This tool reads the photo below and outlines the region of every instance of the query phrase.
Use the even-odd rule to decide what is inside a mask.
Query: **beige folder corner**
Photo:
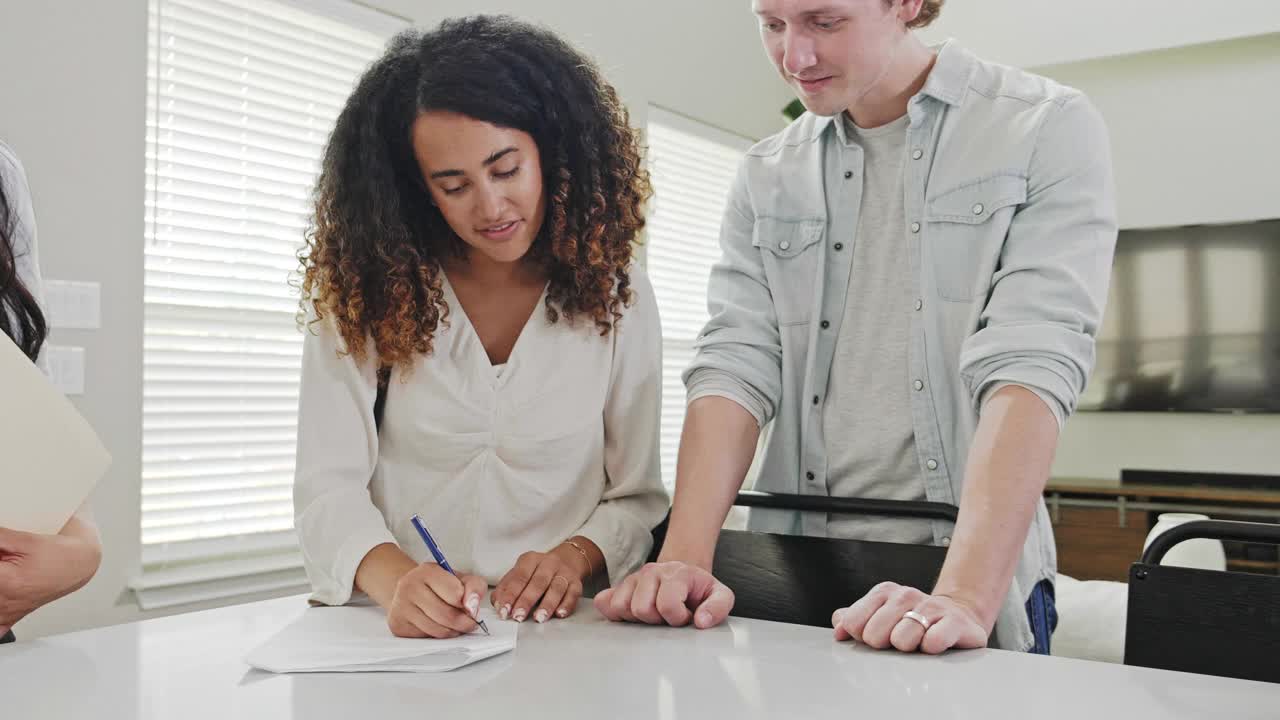
[[[50,534],[58,532],[83,503],[110,463],[110,457],[97,435],[75,408],[5,334],[0,333],[0,527],[21,531]]]

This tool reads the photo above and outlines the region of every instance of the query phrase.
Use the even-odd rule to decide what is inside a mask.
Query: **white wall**
[[[125,585],[136,569],[139,547],[145,70],[147,31],[147,0],[43,0],[0,5],[0,135],[18,151],[29,172],[40,231],[40,252],[46,278],[99,281],[102,286],[102,329],[95,331],[54,331],[51,342],[87,348],[86,394],[73,400],[104,440],[115,460],[93,496],[93,504],[104,539],[105,557],[100,573],[85,589],[32,615],[18,627],[26,637],[139,618]],[[448,15],[500,10],[545,23],[594,54],[629,106],[636,124],[643,124],[646,104],[652,102],[747,136],[764,136],[781,126],[780,109],[791,96],[773,73],[758,44],[754,22],[745,2],[686,3],[673,0],[619,3],[594,0],[421,1],[383,0],[371,4],[420,24],[431,24]]]
[[[952,0],[924,36],[932,41],[952,36],[988,59],[1020,67],[1043,66],[1280,32],[1280,3],[1273,0],[1235,0],[1231,2],[1213,2],[1205,0],[984,0],[963,2]]]
[[[1044,74],[1086,91],[1105,116],[1112,138],[1122,228],[1280,218],[1280,98],[1280,34],[1270,35],[1036,69]],[[1280,416],[1229,416],[1181,414],[1080,413],[1068,423],[1053,471],[1059,476],[1116,477],[1122,467],[1158,469],[1280,474]]]
[[[1138,227],[1210,222],[1226,222],[1280,217],[1280,93],[1280,38],[1279,34],[1036,69],[1040,73],[1084,90],[1103,113],[1111,134],[1122,227]]]
[[[650,102],[749,137],[762,138],[782,128],[781,108],[794,97],[772,69],[760,45],[757,25],[748,0],[647,0],[639,3],[616,0],[438,0],[428,3],[417,0],[378,0],[374,5],[423,25],[432,24],[446,17],[485,12],[506,12],[549,25],[592,54],[630,107],[634,121],[642,125],[646,105]]]
[[[5,3],[0,18],[0,136],[15,148],[25,164],[34,195],[41,262],[46,278],[99,281],[103,287],[100,331],[53,331],[52,343],[86,347],[85,396],[73,399],[114,457],[110,470],[91,498],[106,546],[99,576],[81,592],[34,615],[17,630],[26,634],[107,622],[125,617],[115,606],[138,557],[141,399],[145,77],[147,8],[145,0],[118,3],[72,2]]]

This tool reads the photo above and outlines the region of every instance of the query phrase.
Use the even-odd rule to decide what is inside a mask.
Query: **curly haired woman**
[[[448,20],[432,31],[402,33],[364,75],[341,113],[328,145],[316,193],[316,213],[302,261],[306,326],[294,501],[297,527],[315,602],[340,605],[360,591],[387,610],[390,631],[405,637],[450,637],[475,630],[481,599],[492,584],[491,603],[502,619],[543,621],[572,614],[587,582],[623,578],[643,563],[668,502],[659,473],[661,338],[656,302],[648,279],[631,263],[650,186],[625,109],[591,61],[549,32],[503,16]],[[409,521],[417,513],[459,572],[456,577],[433,562]]]

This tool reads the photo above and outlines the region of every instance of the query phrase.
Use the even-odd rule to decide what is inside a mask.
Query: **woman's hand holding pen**
[[[599,556],[603,566],[603,556],[594,544],[583,538],[575,538],[546,553],[527,552],[520,556],[515,566],[505,575],[491,594],[491,601],[500,618],[521,622],[530,617],[540,623],[552,618],[565,618],[573,613],[582,595],[584,583],[595,571],[592,555]]]
[[[450,638],[476,631],[480,602],[488,586],[482,577],[471,575],[455,576],[433,561],[419,565],[403,575],[396,584],[393,597],[387,607],[388,625],[394,634],[401,637],[420,638]]]

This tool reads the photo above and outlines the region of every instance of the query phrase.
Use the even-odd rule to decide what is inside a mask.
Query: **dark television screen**
[[[1123,230],[1119,233],[1108,304],[1098,339],[1096,368],[1080,405],[1081,410],[1224,412],[1280,412],[1280,219],[1229,225]]]

